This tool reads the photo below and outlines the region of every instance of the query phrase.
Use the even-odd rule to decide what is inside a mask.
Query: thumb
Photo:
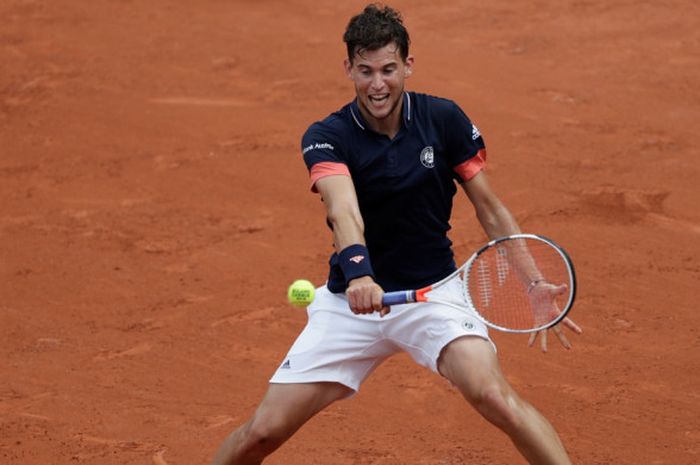
[[[568,290],[568,285],[566,284],[562,284],[558,286],[557,286],[552,290],[552,294],[555,296],[559,296],[565,294]]]

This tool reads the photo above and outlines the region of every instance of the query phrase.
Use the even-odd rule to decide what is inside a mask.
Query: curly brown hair
[[[408,55],[410,39],[407,31],[403,24],[402,16],[398,11],[388,6],[374,3],[365,7],[363,12],[353,17],[349,22],[343,37],[347,47],[348,57],[351,63],[356,54],[360,54],[365,50],[377,50],[393,42],[397,45],[401,58],[405,61]]]

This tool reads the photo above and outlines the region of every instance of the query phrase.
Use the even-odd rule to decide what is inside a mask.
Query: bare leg
[[[252,418],[228,436],[223,442],[212,461],[212,465],[260,465],[264,458],[278,448],[288,439],[307,421],[317,413],[335,401],[345,397],[353,391],[349,388],[337,383],[307,383],[303,384],[271,384],[266,394]]]
[[[570,460],[556,432],[549,422],[530,404],[518,396],[502,375],[497,358],[489,341],[476,337],[465,337],[453,341],[444,349],[439,361],[439,371],[458,388],[464,397],[483,417],[506,433],[523,456],[531,465],[571,465]]]

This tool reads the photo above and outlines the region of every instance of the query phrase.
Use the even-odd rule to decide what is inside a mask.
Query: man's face
[[[405,61],[401,58],[399,49],[395,43],[391,43],[377,50],[363,50],[360,54],[356,53],[352,63],[346,58],[345,63],[346,71],[350,79],[354,82],[358,103],[365,116],[375,121],[367,121],[379,125],[398,123],[404,87],[404,81],[411,73],[411,67],[413,63],[413,56],[408,56]]]

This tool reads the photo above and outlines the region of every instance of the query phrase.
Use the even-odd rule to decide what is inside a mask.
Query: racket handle
[[[394,291],[384,293],[382,303],[385,306],[397,305],[416,302],[416,291]]]

